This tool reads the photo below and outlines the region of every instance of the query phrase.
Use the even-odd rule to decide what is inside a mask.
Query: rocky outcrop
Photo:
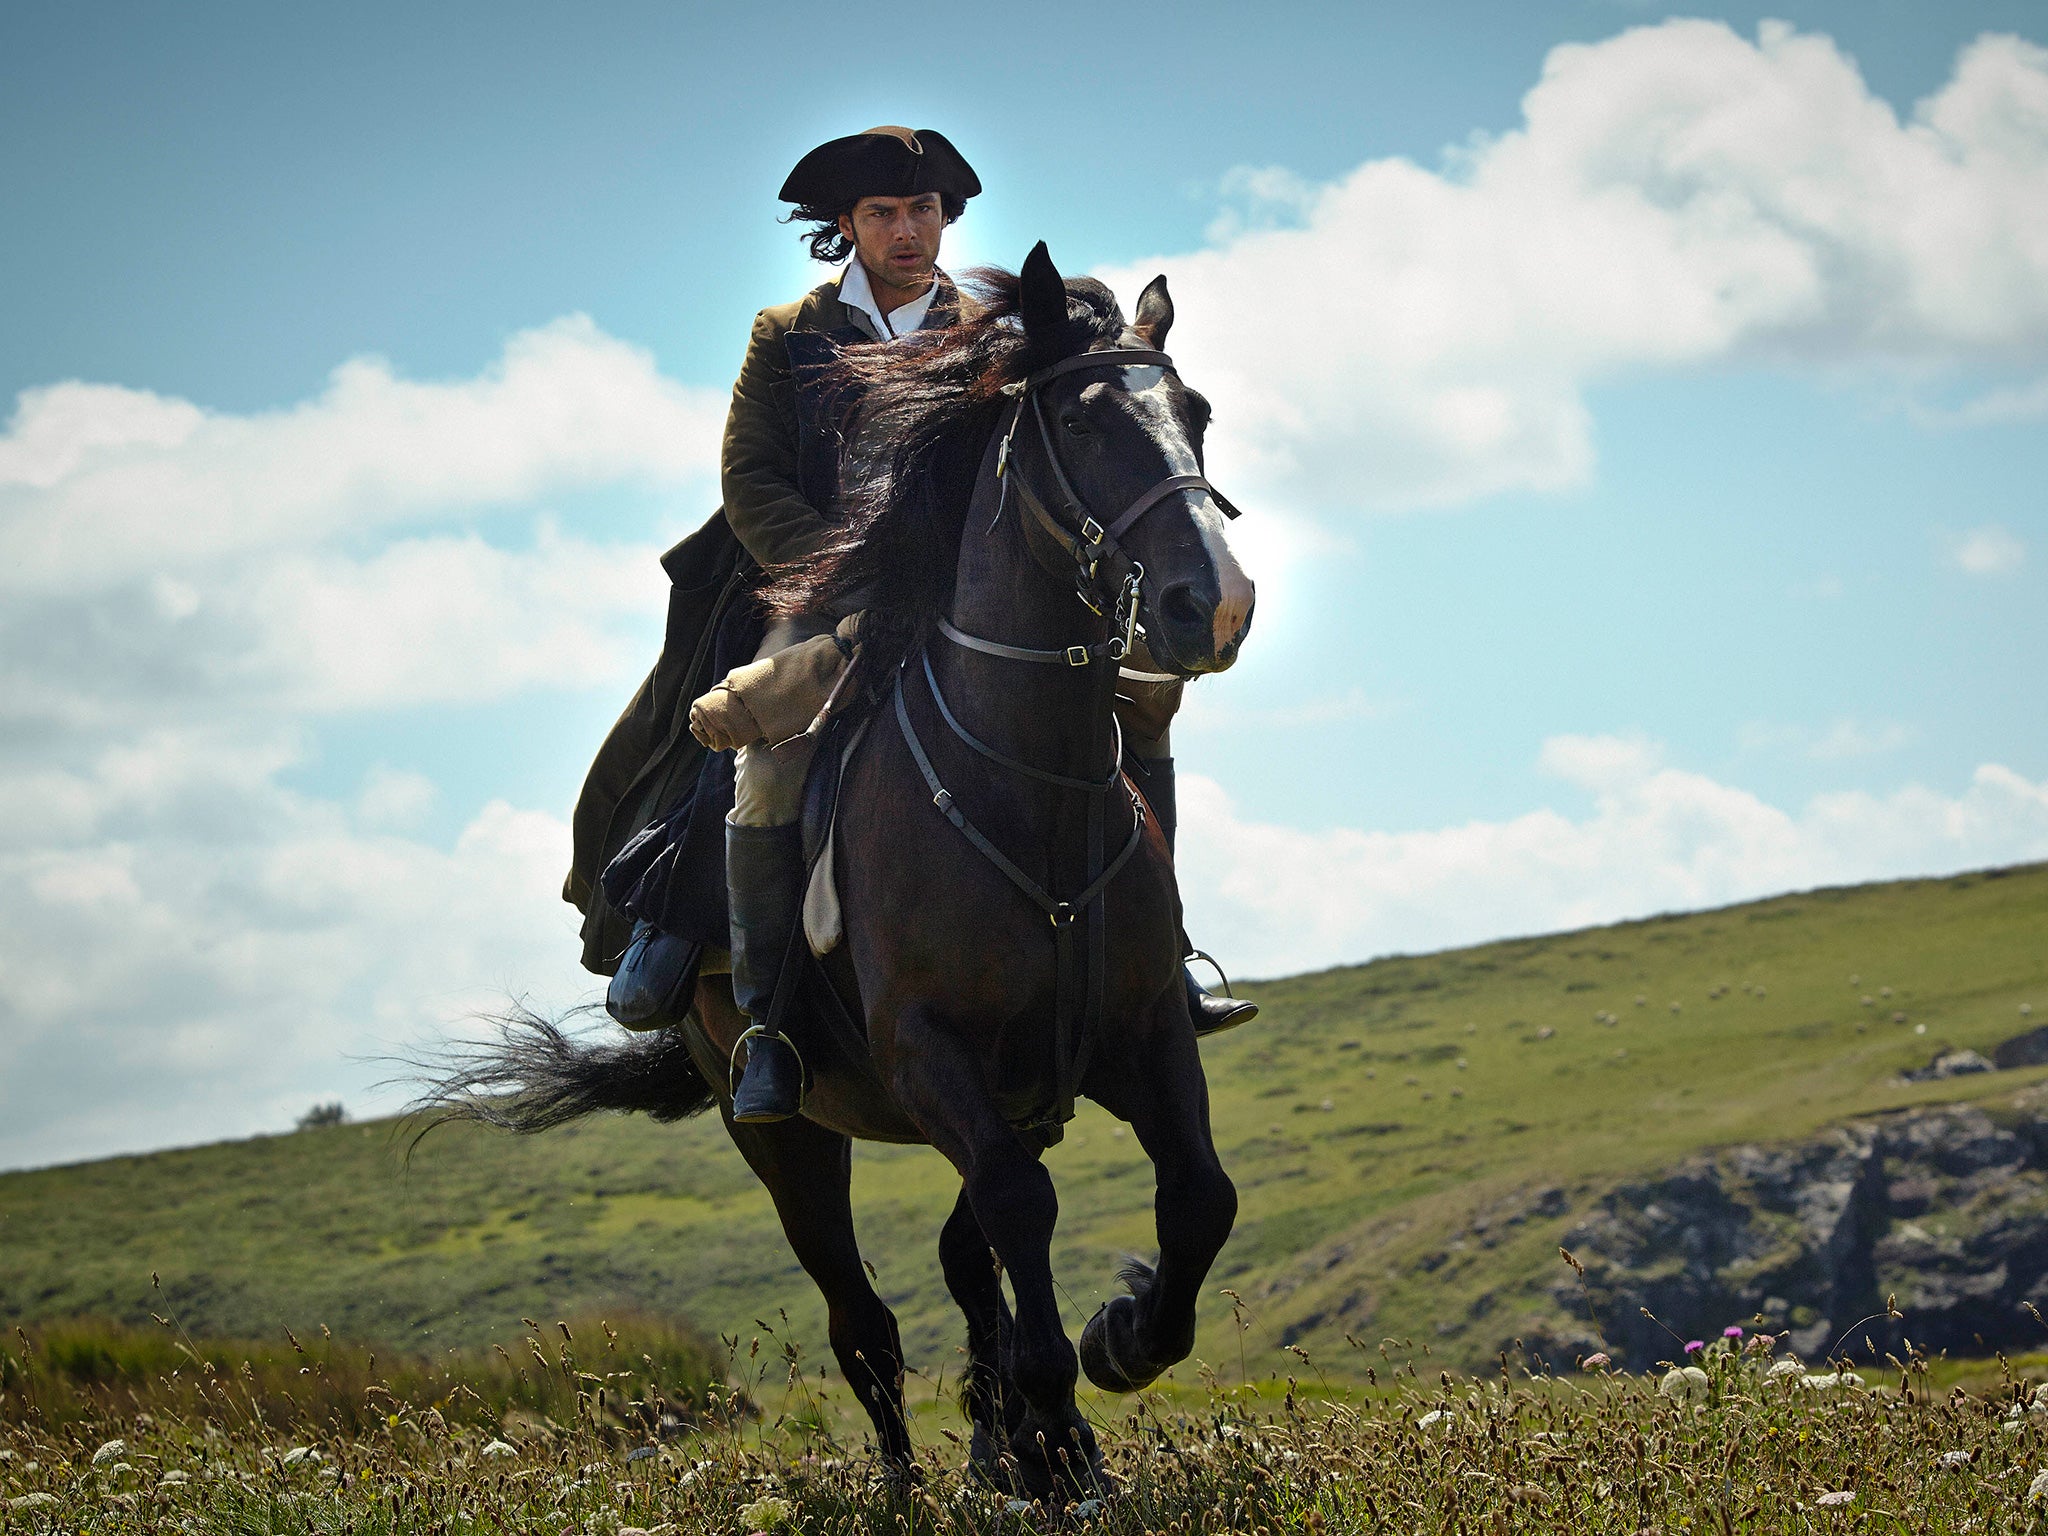
[[[2048,1310],[2048,1102],[2037,1095],[1998,1107],[1932,1106],[1854,1122],[1790,1147],[1743,1146],[1690,1160],[1659,1179],[1617,1188],[1563,1238],[1586,1271],[1553,1288],[1553,1300],[1580,1325],[1557,1329],[1558,1364],[1569,1364],[1571,1347],[1596,1336],[1608,1353],[1640,1369],[1676,1356],[1683,1340],[1715,1338],[1726,1324],[1791,1332],[1790,1346],[1809,1359],[1834,1348],[1860,1356],[1899,1349],[1901,1340],[1963,1356],[2048,1343],[2048,1331],[2022,1307],[2029,1301]],[[1883,1318],[1888,1297],[1895,1297],[1899,1320]]]

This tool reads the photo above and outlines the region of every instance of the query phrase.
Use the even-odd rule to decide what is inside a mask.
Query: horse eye
[[[1079,415],[1071,414],[1062,415],[1061,421],[1063,428],[1070,433],[1077,436],[1088,435],[1090,429],[1086,422]]]

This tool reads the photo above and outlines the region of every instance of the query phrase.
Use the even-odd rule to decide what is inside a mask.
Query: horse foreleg
[[[1073,1405],[1079,1365],[1060,1316],[1050,1263],[1050,1245],[1059,1207],[1051,1178],[1036,1153],[1003,1118],[984,1086],[979,1063],[952,1031],[922,1011],[898,1019],[893,1035],[899,1067],[892,1086],[899,1102],[929,1140],[959,1171],[971,1216],[1008,1273],[1017,1304],[1007,1372],[1027,1408],[1010,1445],[1026,1490],[1055,1499],[1098,1482],[1101,1466],[1093,1432]]]
[[[870,1416],[883,1454],[901,1469],[911,1467],[911,1448],[901,1392],[903,1365],[896,1318],[872,1288],[864,1268],[854,1232],[850,1202],[850,1140],[800,1117],[776,1123],[737,1125],[725,1105],[727,1131],[772,1198],[791,1249],[827,1302],[829,1341],[843,1376]]]
[[[1089,1094],[1115,1115],[1129,1122],[1156,1169],[1155,1221],[1160,1256],[1155,1269],[1133,1261],[1121,1273],[1132,1294],[1116,1297],[1095,1314],[1082,1333],[1081,1360],[1091,1382],[1107,1391],[1131,1391],[1144,1387],[1192,1351],[1200,1287],[1235,1222],[1236,1190],[1217,1158],[1210,1127],[1206,1084],[1192,1030],[1183,1018],[1142,1033],[1090,1074]],[[1161,1003],[1162,1014],[1185,1009],[1177,994]]]
[[[960,1396],[972,1426],[971,1461],[976,1470],[995,1475],[1010,1432],[1019,1426],[1024,1406],[1020,1395],[1004,1377],[1004,1357],[1014,1333],[1014,1323],[1001,1288],[999,1263],[963,1189],[940,1236],[940,1257],[948,1288],[966,1320],[969,1361]]]

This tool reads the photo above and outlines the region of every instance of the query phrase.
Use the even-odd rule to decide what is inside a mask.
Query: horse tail
[[[716,1103],[716,1093],[691,1059],[682,1024],[634,1036],[620,1043],[588,1043],[569,1034],[555,1021],[519,1005],[489,1018],[491,1037],[452,1047],[432,1060],[415,1062],[426,1074],[425,1092],[408,1107],[408,1115],[425,1118],[418,1136],[448,1121],[469,1120],[525,1135],[541,1132],[597,1112],[644,1113],[659,1122],[675,1121],[701,1112]]]

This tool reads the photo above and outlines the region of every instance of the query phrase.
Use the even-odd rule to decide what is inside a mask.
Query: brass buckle
[[[1078,644],[1067,647],[1064,653],[1067,664],[1071,667],[1081,667],[1089,665],[1091,660],[1088,647]]]

